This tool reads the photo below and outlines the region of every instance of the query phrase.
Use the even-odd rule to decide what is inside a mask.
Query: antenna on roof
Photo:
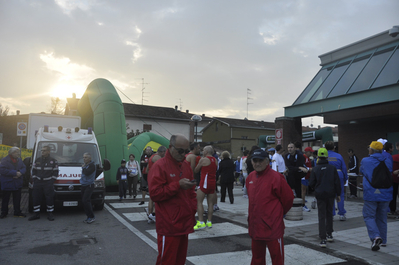
[[[248,87],[247,90],[247,117],[249,120],[248,109],[249,104],[253,104],[254,103],[249,103],[249,100],[251,100],[254,98],[250,98],[249,95],[251,95],[251,91]]]
[[[144,93],[145,88],[144,85],[146,84],[150,84],[148,83],[144,83],[144,78],[142,78],[142,106],[144,101],[149,101],[144,99],[144,95],[145,91]]]
[[[180,97],[179,100],[180,111],[182,111],[182,103],[183,103]]]

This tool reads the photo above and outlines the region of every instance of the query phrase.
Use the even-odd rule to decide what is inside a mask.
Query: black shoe
[[[144,203],[144,201],[142,201],[138,204],[141,205],[145,204]]]
[[[27,216],[23,213],[22,212],[15,214],[14,212],[14,217],[26,218],[25,217]]]
[[[326,236],[327,242],[333,242],[334,240],[332,235],[328,235]]]
[[[47,219],[50,221],[54,221],[55,220],[53,215],[50,211],[50,213],[48,213],[48,215]]]
[[[372,244],[371,249],[373,251],[378,251],[380,248],[381,242],[382,244],[382,239],[380,237],[376,237],[378,238],[375,238]]]
[[[40,219],[40,214],[39,213],[35,213],[35,214],[28,218],[28,221],[32,221],[38,219]]]
[[[7,217],[7,214],[2,213],[0,216],[0,219],[3,219]]]
[[[326,239],[322,239],[320,243],[320,247],[325,248],[326,248],[327,244]]]

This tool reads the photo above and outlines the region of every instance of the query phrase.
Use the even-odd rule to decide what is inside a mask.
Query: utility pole
[[[144,99],[144,95],[145,91],[144,93],[145,88],[144,85],[146,84],[150,84],[148,83],[144,83],[144,78],[142,78],[142,104],[143,106]],[[145,101],[147,101],[146,99]]]
[[[249,103],[249,100],[251,100],[254,98],[250,98],[249,95],[251,95],[251,91],[248,87],[247,90],[247,119],[249,120],[248,112],[248,108],[249,104],[253,104],[254,103]]]

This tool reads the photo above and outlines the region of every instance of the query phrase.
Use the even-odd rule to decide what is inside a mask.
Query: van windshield
[[[83,154],[88,152],[91,156],[92,160],[97,164],[101,165],[99,157],[97,145],[90,143],[85,143],[53,142],[44,142],[39,142],[36,151],[35,159],[39,158],[41,155],[40,151],[44,145],[50,147],[50,156],[58,161],[59,166],[68,165],[78,165],[80,166],[84,164],[83,159]]]

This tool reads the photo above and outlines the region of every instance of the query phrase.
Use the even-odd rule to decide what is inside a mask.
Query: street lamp
[[[198,122],[202,121],[202,120],[201,116],[197,115],[193,115],[191,119],[191,120],[195,122],[196,131],[195,134],[195,142],[197,142],[197,132]]]

